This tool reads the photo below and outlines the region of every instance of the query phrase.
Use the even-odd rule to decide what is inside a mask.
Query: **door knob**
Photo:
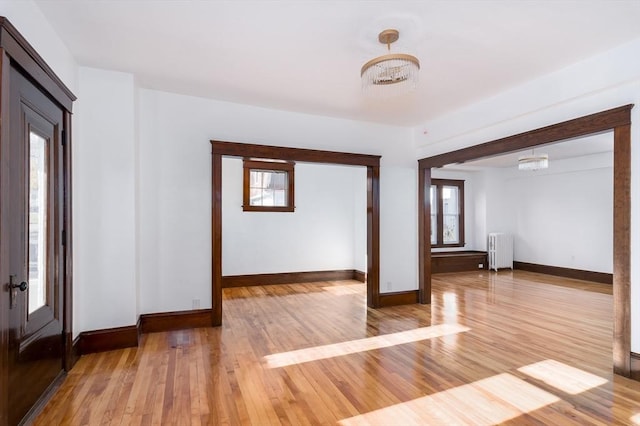
[[[17,304],[17,292],[18,288],[21,292],[23,292],[28,289],[28,283],[25,281],[23,281],[19,284],[14,283],[14,281],[17,277],[14,275],[10,275],[9,283],[8,288],[9,286],[10,300],[10,309],[15,308]]]
[[[23,292],[28,289],[28,283],[25,281],[23,281],[19,284],[11,283],[10,285],[12,289],[16,289],[16,288]]]

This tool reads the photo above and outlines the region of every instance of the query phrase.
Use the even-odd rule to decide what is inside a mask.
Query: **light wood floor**
[[[520,272],[441,274],[433,279],[433,305],[416,305],[367,310],[364,285],[353,281],[225,289],[223,327],[144,335],[140,348],[83,356],[37,420],[37,424],[99,425],[178,424],[277,425],[281,424],[480,425],[501,424],[524,425],[640,424],[640,383],[612,375],[612,299],[609,286]]]

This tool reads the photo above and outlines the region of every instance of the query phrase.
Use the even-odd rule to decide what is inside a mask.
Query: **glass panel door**
[[[48,186],[47,177],[47,139],[30,130],[29,139],[29,164],[28,207],[28,280],[29,284],[28,309],[29,314],[46,305],[47,301],[47,228],[47,190]]]

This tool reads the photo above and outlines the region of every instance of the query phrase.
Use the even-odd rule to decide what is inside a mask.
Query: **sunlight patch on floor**
[[[341,285],[322,287],[323,290],[337,296],[359,294],[363,291],[364,284],[351,284],[347,285]]]
[[[630,418],[630,421],[632,425],[640,425],[640,413],[639,413],[637,414],[636,414]]]
[[[288,352],[278,353],[263,357],[269,368],[276,368],[313,361],[373,350],[383,348],[454,334],[469,331],[469,328],[456,324],[443,324],[435,326],[425,327],[405,331],[338,343],[302,349]]]
[[[607,383],[607,380],[603,378],[574,367],[549,359],[518,368],[519,371],[571,395],[575,395]]]
[[[417,424],[444,425],[458,424],[489,425],[498,424],[559,401],[558,397],[507,373],[498,375],[413,400],[388,407],[357,416],[341,420],[339,424],[345,426],[366,425]]]

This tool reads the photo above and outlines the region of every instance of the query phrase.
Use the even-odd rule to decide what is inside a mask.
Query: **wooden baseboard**
[[[640,354],[635,353],[631,351],[631,378],[635,380],[640,381]]]
[[[552,266],[535,264],[526,262],[514,261],[513,264],[513,268],[533,272],[587,281],[609,284],[613,284],[613,274],[574,269]]]
[[[388,293],[379,293],[379,307],[386,307],[404,305],[410,304],[414,304],[418,303],[418,290],[412,290],[408,291]]]
[[[222,276],[222,287],[227,288],[264,285],[286,284],[308,282],[314,282],[358,279],[361,278],[364,283],[363,273],[352,269],[347,270],[317,271],[261,274]]]
[[[208,327],[212,326],[212,309],[202,309],[198,310],[144,314],[140,315],[139,324],[140,333],[147,333],[168,331],[193,328]]]
[[[354,280],[364,283],[366,283],[366,273],[362,271],[356,270],[354,270],[353,277]]]
[[[137,347],[138,343],[138,331],[136,326],[133,325],[129,326],[82,332],[79,337],[78,350],[81,355],[131,347]]]

